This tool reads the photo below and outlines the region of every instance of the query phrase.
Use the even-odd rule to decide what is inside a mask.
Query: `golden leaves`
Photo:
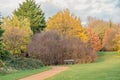
[[[52,17],[48,19],[47,24],[46,30],[56,30],[60,32],[58,33],[62,33],[60,34],[67,36],[65,35],[70,36],[78,37],[84,41],[88,40],[87,39],[87,35],[86,37],[85,31],[82,26],[81,23],[80,19],[73,15],[72,16],[67,8],[66,10],[62,11],[59,12]]]

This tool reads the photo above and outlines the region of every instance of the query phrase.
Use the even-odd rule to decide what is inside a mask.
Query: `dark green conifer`
[[[40,7],[40,5],[36,4],[34,0],[27,0],[21,4],[20,3],[20,7],[16,10],[14,11],[14,15],[18,16],[19,17],[24,17],[29,19],[30,21],[30,25],[31,29],[33,32],[34,33],[42,31],[45,27],[45,19],[44,14]]]

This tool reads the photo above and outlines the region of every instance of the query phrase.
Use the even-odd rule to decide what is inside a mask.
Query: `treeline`
[[[88,21],[86,26],[81,25],[81,20],[76,16],[70,13],[68,9],[63,10],[58,12],[47,20],[46,22],[45,19],[44,13],[40,7],[40,5],[36,4],[34,0],[26,0],[26,1],[22,3],[18,9],[14,10],[13,15],[14,16],[3,18],[2,20],[1,29],[5,31],[4,32],[2,36],[1,34],[2,42],[0,50],[4,50],[9,52],[12,56],[16,56],[18,57],[22,56],[41,60],[45,65],[58,64],[63,64],[65,59],[74,59],[76,63],[84,63],[93,62],[96,60],[97,56],[96,52],[101,51],[119,51],[120,49],[120,40],[119,42],[120,35],[119,30],[120,24],[116,24],[111,21],[105,21],[91,17],[88,17]],[[3,54],[0,53],[0,56],[4,57]]]
[[[104,51],[118,51],[120,49],[119,42],[120,39],[119,38],[120,32],[119,34],[120,26],[120,22],[119,24],[115,23],[114,24],[111,20],[109,21],[105,21],[91,17],[88,17],[88,20],[87,29],[90,29],[86,32],[90,33],[88,34],[90,38],[91,37],[90,39],[92,40],[90,41],[94,43],[92,44],[96,43],[97,42],[93,39],[91,39],[91,38],[95,37],[99,37],[99,39],[97,41],[98,44],[98,41],[101,42],[101,45],[98,46],[99,47],[101,46],[102,47],[98,49]],[[93,45],[94,47],[92,48],[95,48],[98,47]],[[90,35],[91,33],[91,36]]]

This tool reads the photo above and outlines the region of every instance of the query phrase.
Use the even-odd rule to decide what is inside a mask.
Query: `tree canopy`
[[[2,43],[3,43],[2,36],[4,32],[3,28],[2,30],[1,27],[2,22],[1,19],[1,13],[0,16],[0,58],[1,60],[4,54],[4,51]]]
[[[3,43],[6,50],[10,51],[11,54],[19,55],[21,52],[22,51],[24,52],[26,50],[26,46],[30,39],[30,37],[32,34],[32,32],[29,26],[30,26],[29,20],[25,18],[18,19],[16,16],[11,17],[13,18],[7,17],[9,18],[4,18],[3,20],[2,29],[6,31],[3,33]]]
[[[92,48],[96,51],[98,51],[102,49],[102,45],[101,41],[99,37],[91,28],[87,28],[87,33],[89,41],[90,44]]]
[[[82,27],[80,19],[75,16],[71,14],[70,13],[68,9],[64,9],[66,10],[60,11],[50,18],[48,20],[46,24],[47,25],[46,30],[55,30],[59,31],[59,33],[63,34],[61,35],[74,36],[79,37],[81,40],[86,41],[87,39],[87,37],[85,33],[85,29]]]
[[[45,19],[44,14],[41,8],[40,9],[40,5],[36,4],[34,0],[27,0],[21,4],[20,3],[20,7],[16,10],[14,11],[14,15],[19,16],[17,17],[22,17],[20,16],[28,18],[30,21],[30,26],[33,32],[34,33],[39,32],[45,28]]]

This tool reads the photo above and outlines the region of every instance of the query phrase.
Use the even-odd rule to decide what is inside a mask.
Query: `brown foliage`
[[[48,32],[43,32],[39,34],[39,33],[34,35],[32,40],[29,44],[27,50],[30,57],[36,58],[41,60],[45,65],[58,64],[63,64],[63,61],[66,59],[74,59],[76,63],[81,63],[94,62],[96,59],[96,55],[95,51],[91,48],[87,46],[85,46],[85,44],[78,38],[72,38],[74,37],[70,38],[61,36],[55,31],[46,31]]]

